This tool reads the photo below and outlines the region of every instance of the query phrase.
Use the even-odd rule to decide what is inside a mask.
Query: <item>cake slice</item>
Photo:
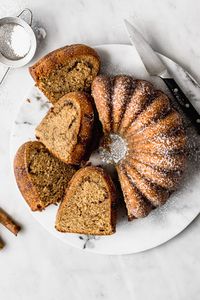
[[[38,126],[35,131],[36,136],[48,149],[52,154],[58,158],[66,163],[75,164],[79,164],[84,157],[86,152],[86,148],[90,140],[92,133],[94,119],[94,115],[91,97],[83,92],[72,92],[63,96],[50,110]]]
[[[66,191],[65,197],[60,206],[57,214],[55,227],[59,231],[64,232],[85,234],[92,235],[109,235],[115,233],[116,215],[116,198],[115,189],[111,179],[102,168],[89,166],[79,170],[73,177]]]
[[[66,46],[65,47],[58,49],[48,54],[42,58],[32,66],[29,68],[31,76],[32,76],[36,83],[36,85],[47,97],[50,101],[54,104],[63,96],[67,93],[74,91],[82,91],[89,92],[91,84],[93,80],[96,76],[99,71],[100,67],[100,58],[95,50],[85,45],[79,44],[74,45]]]
[[[30,207],[33,211],[42,210],[49,205],[58,202],[63,198],[65,190],[67,186],[69,181],[72,177],[76,171],[76,170],[73,166],[65,164],[50,154],[50,152],[46,149],[42,143],[35,141],[24,143],[18,150],[14,160],[14,171],[17,184],[24,198]]]

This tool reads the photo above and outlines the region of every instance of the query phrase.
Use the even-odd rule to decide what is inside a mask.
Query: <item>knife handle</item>
[[[162,78],[165,83],[168,87],[171,92],[175,98],[175,99],[179,105],[182,109],[185,114],[189,119],[196,129],[199,135],[200,133],[200,115],[183,92],[174,79],[170,78]]]

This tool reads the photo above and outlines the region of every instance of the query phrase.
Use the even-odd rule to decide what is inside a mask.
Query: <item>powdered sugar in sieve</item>
[[[5,24],[0,26],[0,51],[3,56],[11,60],[17,60],[22,58],[26,56],[28,53],[30,49],[31,45],[30,37],[26,31],[21,25],[13,23],[8,23],[10,24]]]

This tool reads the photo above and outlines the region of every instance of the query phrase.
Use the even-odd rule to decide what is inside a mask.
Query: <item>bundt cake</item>
[[[35,130],[36,136],[48,149],[52,154],[61,160],[66,163],[75,164],[79,164],[84,157],[87,149],[88,144],[90,141],[93,128],[94,117],[93,104],[90,96],[82,92],[72,92],[63,96],[50,110]]]
[[[111,179],[102,168],[90,166],[80,169],[72,178],[68,187],[63,201],[58,210],[56,220],[56,228],[58,231],[65,232],[96,235],[109,235],[115,233],[116,217],[116,196],[114,184]]]
[[[35,141],[24,143],[18,150],[15,157],[14,162],[14,171],[17,184],[23,196],[30,207],[34,211],[38,210],[42,210],[49,205],[55,203],[59,202],[63,198],[65,190],[70,180],[76,171],[75,167],[71,165],[67,165],[58,159],[51,155],[51,154],[45,147],[42,143]]]
[[[47,97],[50,101],[54,104],[63,96],[67,93],[75,91],[82,91],[89,92],[91,85],[92,81],[99,71],[100,67],[100,60],[97,52],[93,49],[85,45],[79,44],[75,44],[58,49],[48,54],[42,58],[32,66],[29,68],[31,76],[32,76],[36,83],[36,85]]]
[[[163,205],[167,200],[172,192],[177,188],[184,170],[186,161],[186,137],[181,116],[173,107],[168,97],[161,91],[155,89],[151,83],[144,80],[136,80],[129,76],[125,75],[111,76],[97,76],[92,83],[92,93],[103,129],[106,141],[117,136],[124,142],[120,153],[125,153],[122,158],[119,154],[117,159],[112,160],[116,167],[128,214],[128,219],[138,218],[147,216],[153,208]],[[112,152],[111,145],[108,151]]]

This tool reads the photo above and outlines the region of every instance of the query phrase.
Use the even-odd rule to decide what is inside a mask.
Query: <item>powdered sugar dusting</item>
[[[136,83],[136,87],[132,95],[129,103],[127,104],[121,124],[120,133],[124,134],[124,132],[130,125],[138,115],[144,108],[148,102],[150,97],[154,92],[153,86],[149,82],[141,80],[136,80],[135,83]]]
[[[110,134],[110,135],[105,137],[99,149],[100,156],[103,162],[108,164],[112,164],[112,163],[116,164],[122,159],[125,157],[127,150],[127,145],[124,139],[118,135],[116,134]]]
[[[114,82],[112,98],[112,111],[113,131],[116,132],[118,131],[118,128],[120,124],[122,115],[123,115],[127,104],[130,100],[130,98],[135,88],[135,84],[136,82],[132,77],[125,75],[119,75],[115,77],[114,78]]]

